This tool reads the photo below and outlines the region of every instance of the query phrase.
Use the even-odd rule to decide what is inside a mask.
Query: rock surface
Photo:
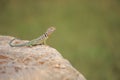
[[[8,43],[14,37],[6,36],[0,36],[0,80],[86,80],[82,74],[80,73],[74,68],[72,66],[67,60],[63,58],[59,52],[55,49],[45,45],[41,45],[30,47],[10,47]],[[18,43],[18,44],[25,41],[19,40],[17,40],[16,43]]]

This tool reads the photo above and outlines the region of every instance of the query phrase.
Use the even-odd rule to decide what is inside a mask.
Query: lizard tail
[[[29,43],[29,42],[21,44],[12,44],[15,39],[16,41],[16,38],[12,39],[9,43],[9,45],[12,47],[18,47],[27,46],[31,46],[27,44]]]
[[[12,44],[13,41],[17,39],[15,38],[13,39],[9,42],[9,45],[12,47],[18,47],[26,45],[24,44],[26,43],[22,44]]]
[[[13,47],[15,46],[11,43],[17,38],[15,38],[13,39],[9,42],[9,44],[12,48]]]

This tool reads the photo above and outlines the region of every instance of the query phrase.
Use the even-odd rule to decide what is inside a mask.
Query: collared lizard
[[[56,30],[54,27],[51,27],[47,29],[47,30],[44,34],[37,38],[25,43],[21,44],[12,44],[13,41],[17,39],[16,38],[12,39],[9,43],[10,46],[13,47],[17,47],[28,46],[32,47],[30,46],[41,45],[46,44],[46,41],[51,34]]]

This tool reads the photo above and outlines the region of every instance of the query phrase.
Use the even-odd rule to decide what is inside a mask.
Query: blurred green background
[[[71,62],[74,67],[78,70],[89,80],[120,80],[120,27],[120,0],[0,0],[0,34],[3,35],[8,35],[16,37],[21,39],[30,40],[35,38],[39,36],[45,32],[47,28],[51,26],[55,26],[57,30],[55,32],[47,42],[49,45],[55,48],[67,59]]]

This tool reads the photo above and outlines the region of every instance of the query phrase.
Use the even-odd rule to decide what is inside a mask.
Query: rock
[[[64,59],[61,55],[56,49],[52,48],[49,46],[43,45],[39,45],[31,47],[25,47],[27,46],[21,47],[10,47],[9,44],[8,44],[11,39],[13,39],[13,37],[7,36],[0,36],[0,80],[86,80],[82,74],[80,73],[74,68],[72,66],[69,62],[68,60]],[[20,43],[25,41],[19,40],[18,39],[16,43]]]

